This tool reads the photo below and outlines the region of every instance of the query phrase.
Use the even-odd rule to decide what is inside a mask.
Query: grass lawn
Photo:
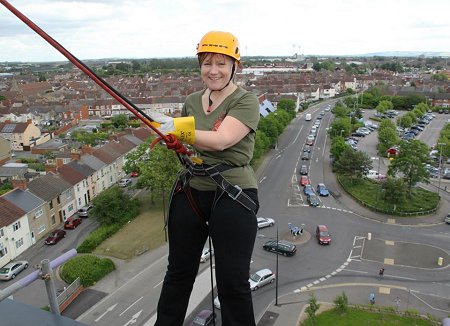
[[[348,178],[340,176],[340,180],[345,190],[359,200],[376,209],[388,213],[402,215],[401,213],[409,213],[433,210],[438,206],[440,200],[437,193],[428,191],[418,187],[412,189],[412,193],[410,198],[406,197],[404,201],[395,205],[383,199],[383,192],[381,187],[381,183],[366,179],[360,179],[352,181]]]
[[[437,325],[430,321],[415,317],[406,317],[393,314],[372,312],[348,308],[347,314],[339,315],[334,309],[328,310],[316,316],[316,324],[312,324],[308,319],[300,325],[303,326],[318,325],[323,326],[378,326],[389,326],[393,325],[398,326],[430,326]]]
[[[141,253],[145,250],[152,250],[159,247],[165,243],[163,213],[162,204],[157,202],[151,205],[150,195],[146,192],[140,199],[142,204],[140,210],[140,214],[131,222],[126,225],[119,231],[110,238],[104,241],[93,253],[110,256],[122,259],[130,259]]]

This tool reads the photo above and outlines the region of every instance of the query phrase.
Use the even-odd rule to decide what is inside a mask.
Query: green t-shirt
[[[204,112],[201,99],[203,91],[190,94],[186,100],[182,112],[182,116],[194,116],[197,130],[217,130],[224,118],[228,115],[235,118],[248,126],[251,130],[243,139],[233,146],[222,151],[208,151],[196,149],[198,156],[202,159],[204,164],[212,165],[221,163],[236,167],[221,174],[232,184],[237,185],[243,189],[250,188],[257,188],[256,178],[253,170],[249,163],[252,159],[255,141],[255,136],[257,127],[259,120],[259,104],[256,95],[239,87],[235,91],[226,98],[215,110],[208,114]],[[204,191],[216,189],[216,185],[212,179],[208,177],[200,177],[194,176],[190,182],[191,187]]]

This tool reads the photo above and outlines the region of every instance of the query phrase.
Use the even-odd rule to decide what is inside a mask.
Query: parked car
[[[214,300],[214,304],[215,308],[219,309],[219,310],[221,309],[220,300],[219,302],[219,298],[217,295]]]
[[[52,231],[46,239],[45,242],[45,244],[49,245],[53,245],[57,243],[63,238],[65,237],[66,233],[66,231],[62,230],[54,230],[56,231]]]
[[[7,264],[0,269],[0,280],[4,280],[6,281],[12,279],[14,279],[19,273],[28,268],[29,263],[27,262],[29,261],[21,260],[23,261],[19,261],[11,262]]]
[[[75,229],[78,225],[82,223],[82,219],[78,217],[70,217],[65,221],[64,226],[64,228],[67,229]]]
[[[270,283],[274,283],[276,275],[269,269],[262,269],[253,274],[250,275],[249,281],[250,285],[250,290],[255,291],[261,287]]]
[[[311,152],[311,146],[309,145],[305,145],[303,148],[303,152]]]
[[[329,196],[329,191],[326,187],[325,184],[321,183],[320,182],[317,186],[317,192],[319,195],[320,196]]]
[[[316,238],[319,244],[330,244],[331,242],[331,236],[326,225],[317,225],[316,230]]]
[[[302,165],[300,169],[300,175],[307,175],[308,173],[308,169],[306,165]]]
[[[132,171],[130,174],[130,177],[138,177],[139,175],[140,174],[136,171]]]
[[[445,223],[450,224],[450,213],[444,218],[444,222],[447,222]]]
[[[319,206],[320,204],[320,202],[318,198],[315,194],[311,194],[307,196],[307,200],[310,206],[315,207]]]
[[[302,186],[306,186],[304,185],[310,184],[310,182],[307,176],[301,176],[300,181],[300,185]]]
[[[296,250],[296,246],[292,243],[283,240],[279,240],[277,245],[277,240],[270,240],[263,244],[263,249],[267,251],[273,252],[286,256],[292,256],[295,254]]]
[[[200,259],[200,262],[203,263],[204,263],[211,258],[214,254],[214,249],[212,248],[205,247],[202,252]]]
[[[89,204],[88,205],[81,207],[78,211],[78,216],[83,217],[88,217],[89,212],[93,207],[93,205]]]
[[[131,179],[125,178],[124,178],[120,180],[118,184],[121,187],[125,187],[129,186],[132,182]]]
[[[308,184],[304,186],[303,191],[306,196],[309,196],[310,194],[314,194],[314,192],[312,186],[313,185]]]
[[[303,152],[301,158],[301,160],[309,160],[310,158],[310,153],[308,152]]]
[[[194,319],[190,325],[193,326],[198,326],[198,325],[202,326],[211,325],[213,324],[215,319],[215,315],[211,310],[207,309],[200,311],[196,317]]]
[[[259,229],[267,227],[272,226],[275,224],[275,221],[272,219],[271,218],[257,217],[257,227],[258,231]]]

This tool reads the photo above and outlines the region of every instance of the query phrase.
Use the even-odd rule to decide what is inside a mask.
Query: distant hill
[[[379,52],[357,55],[360,56],[373,56],[394,57],[417,57],[421,56],[426,57],[450,57],[450,52],[430,52],[408,51],[391,51],[389,52]]]

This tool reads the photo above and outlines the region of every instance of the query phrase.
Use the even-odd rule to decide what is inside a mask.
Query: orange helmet
[[[218,31],[210,31],[204,35],[200,41],[197,46],[197,55],[200,53],[209,52],[223,54],[229,56],[240,62],[240,47],[239,42],[235,36],[230,33],[226,32]]]

